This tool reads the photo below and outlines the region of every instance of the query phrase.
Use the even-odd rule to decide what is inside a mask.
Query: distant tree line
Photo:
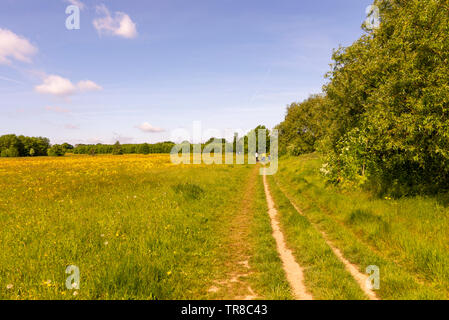
[[[38,156],[47,156],[47,151],[50,147],[50,142],[48,138],[40,137],[27,137],[22,135],[18,136],[11,134],[0,136],[0,157],[15,157]]]
[[[151,144],[147,143],[135,144],[121,144],[118,141],[114,144],[78,144],[74,146],[68,143],[58,144],[51,145],[49,138],[35,137],[17,136],[13,134],[9,134],[0,137],[0,153],[1,157],[55,156],[63,156],[67,153],[92,155],[111,154],[115,155],[130,154],[166,154],[170,153],[176,144],[170,141]],[[248,153],[248,135],[239,138],[237,134],[235,134],[233,142],[228,142],[223,138],[211,138],[204,143],[199,144],[201,152],[207,147],[213,152],[220,149],[224,152],[236,152],[237,148],[237,144],[243,145],[243,152]],[[270,147],[269,130],[264,126],[259,126],[252,131],[260,129],[266,129],[266,139],[267,151]],[[188,144],[192,153],[196,150],[191,142],[186,141],[180,144]],[[256,144],[258,141],[258,136],[256,133]]]
[[[247,154],[249,150],[248,145],[249,138],[247,137],[253,133],[255,138],[255,143],[256,149],[258,149],[259,138],[260,130],[265,130],[265,150],[258,150],[259,153],[269,153],[271,140],[270,135],[270,131],[265,125],[260,125],[255,128],[251,130],[243,136],[239,137],[238,133],[235,133],[232,142],[227,141],[225,138],[220,138],[212,137],[203,143],[192,144],[191,142],[187,141],[177,144],[180,148],[186,145],[190,146],[190,152],[193,153],[197,151],[203,153],[205,148],[212,153],[219,150],[223,153],[234,153],[238,152]],[[252,150],[254,152],[257,150]]]
[[[51,145],[49,138],[39,137],[29,137],[21,135],[17,137],[14,133],[0,136],[0,157],[22,157],[45,156],[63,156],[67,153],[96,155],[94,154],[113,154],[117,155],[124,154],[145,154],[170,153],[175,143],[171,142],[164,142],[152,144],[145,143],[139,144],[124,144],[122,145],[118,142],[112,145],[102,144],[91,145],[81,144],[74,146],[68,143],[58,144]]]
[[[93,145],[81,144],[76,145],[72,151],[75,154],[87,154],[91,155],[100,154],[112,154],[116,155],[127,154],[153,154],[170,153],[175,143],[168,141],[165,142],[163,142],[152,144],[145,143],[139,144],[122,144],[121,145],[119,141],[112,145],[104,144],[97,144]]]
[[[322,170],[331,182],[342,185],[364,185],[372,187],[381,192],[396,195],[436,192],[449,189],[449,10],[448,0],[384,0],[374,2],[380,9],[381,27],[371,30],[365,29],[365,34],[350,46],[336,50],[332,55],[333,63],[322,95],[313,96],[304,102],[291,104],[288,108],[285,120],[277,127],[280,131],[280,151],[285,154],[297,155],[318,150],[326,156],[327,160]]]

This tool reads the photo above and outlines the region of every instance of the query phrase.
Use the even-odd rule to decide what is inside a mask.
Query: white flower
[[[74,291],[73,294],[75,296],[79,295],[78,294],[78,291]]]
[[[108,241],[106,241],[105,240],[104,245],[108,245]]]
[[[321,173],[325,175],[329,175],[330,174],[330,170],[326,168],[328,168],[328,163],[325,163],[320,170]]]
[[[9,290],[13,288],[13,284],[9,284],[6,286],[7,290]]]

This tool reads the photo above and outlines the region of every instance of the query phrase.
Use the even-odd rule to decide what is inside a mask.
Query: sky
[[[150,0],[2,0],[0,4],[0,135],[9,133],[49,137],[52,143],[127,143],[156,142],[174,139],[173,132],[180,127],[191,132],[194,121],[200,121],[204,134],[201,140],[207,141],[210,128],[218,132],[246,131],[261,124],[271,128],[282,121],[288,104],[306,99],[309,95],[319,93],[326,82],[324,76],[330,69],[332,50],[340,46],[348,46],[363,34],[361,26],[366,17],[365,9],[373,0]],[[65,22],[73,12],[65,13],[70,4],[79,7],[79,29],[68,29]]]

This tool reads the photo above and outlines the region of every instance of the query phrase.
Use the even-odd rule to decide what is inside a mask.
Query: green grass
[[[290,299],[291,295],[275,245],[268,216],[262,182],[255,167],[250,165],[191,165],[171,166],[168,155],[142,156],[75,156],[56,158],[10,159],[0,160],[0,221],[2,230],[0,234],[0,299],[203,299],[231,297],[235,292],[219,292],[211,297],[209,290],[219,279],[230,280],[229,265],[242,260],[236,248],[244,246],[250,260],[251,272],[243,281],[242,288],[252,287],[258,297],[265,299]],[[64,272],[69,264],[80,268],[80,290],[69,290],[64,286],[68,275]],[[244,200],[252,176],[254,181],[254,196]],[[235,237],[234,230],[243,230],[244,237]]]
[[[155,160],[151,157],[86,157],[4,161],[0,162],[0,218],[2,231],[0,235],[0,299],[198,299],[207,296],[207,290],[221,270],[214,269],[214,261],[220,256],[221,242],[228,234],[221,226],[229,222],[226,212],[235,213],[239,205],[251,166],[167,166],[151,165]],[[65,286],[67,265],[77,265],[80,270],[80,289],[75,297]]]
[[[334,254],[321,235],[305,217],[299,214],[282,192],[277,185],[272,176],[268,179],[272,196],[277,206],[278,211],[283,233],[285,234],[288,245],[293,251],[295,258],[298,263],[304,270],[305,285],[311,293],[314,299],[339,300],[344,300],[348,299],[352,300],[367,299],[358,284],[346,270],[344,266]]]
[[[251,233],[252,239],[253,256],[250,260],[250,264],[258,271],[252,276],[250,280],[257,292],[259,292],[264,299],[273,300],[288,300],[293,299],[292,293],[286,278],[276,247],[276,243],[272,235],[272,231],[265,195],[262,179],[262,176],[258,176],[257,187],[253,211],[253,220]]]
[[[347,259],[358,265],[361,272],[369,265],[379,265],[381,275],[381,288],[377,295],[384,299],[447,299],[449,295],[449,233],[448,208],[438,198],[424,197],[412,197],[395,200],[377,198],[368,192],[357,190],[342,192],[335,187],[327,185],[319,172],[322,162],[319,156],[315,154],[294,158],[287,158],[280,161],[279,171],[275,178],[287,191],[306,214],[307,218],[328,234],[330,239],[341,249]]]

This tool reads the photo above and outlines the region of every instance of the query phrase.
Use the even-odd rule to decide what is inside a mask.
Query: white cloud
[[[71,124],[67,124],[63,127],[66,129],[71,130],[78,130],[79,128],[79,126]]]
[[[69,3],[76,6],[81,10],[83,10],[85,8],[85,4],[79,0],[65,0],[65,2]]]
[[[145,122],[140,125],[135,127],[137,128],[144,132],[157,133],[166,131],[164,129],[157,127],[155,127],[151,125],[147,122]]]
[[[81,92],[92,91],[99,91],[103,89],[103,88],[94,82],[90,80],[85,80],[78,82],[77,86]]]
[[[12,59],[18,60],[18,61],[30,63],[31,61],[31,57],[37,53],[38,49],[34,46],[26,39],[16,34],[9,30],[0,28],[0,64],[10,64]]]
[[[126,13],[120,12],[116,12],[113,18],[109,11],[104,4],[96,7],[96,9],[98,14],[103,14],[105,17],[95,19],[93,22],[94,27],[96,28],[99,34],[106,34],[120,36],[126,38],[135,38],[137,35],[136,24],[132,20]]]
[[[44,108],[48,111],[59,113],[66,113],[71,112],[67,109],[66,109],[56,106],[48,106]]]
[[[81,81],[75,86],[70,80],[57,75],[49,75],[45,76],[42,84],[35,87],[35,91],[42,94],[47,94],[64,97],[69,96],[75,94],[79,92],[96,91],[100,90],[103,88],[91,80],[85,80]]]
[[[44,80],[43,84],[39,85],[35,87],[35,91],[39,93],[45,94],[49,94],[59,96],[67,96],[76,93],[77,87],[68,79],[55,75],[48,75]]]
[[[0,76],[0,80],[1,80],[13,83],[20,84],[25,84],[22,82],[17,80],[2,76]]]

